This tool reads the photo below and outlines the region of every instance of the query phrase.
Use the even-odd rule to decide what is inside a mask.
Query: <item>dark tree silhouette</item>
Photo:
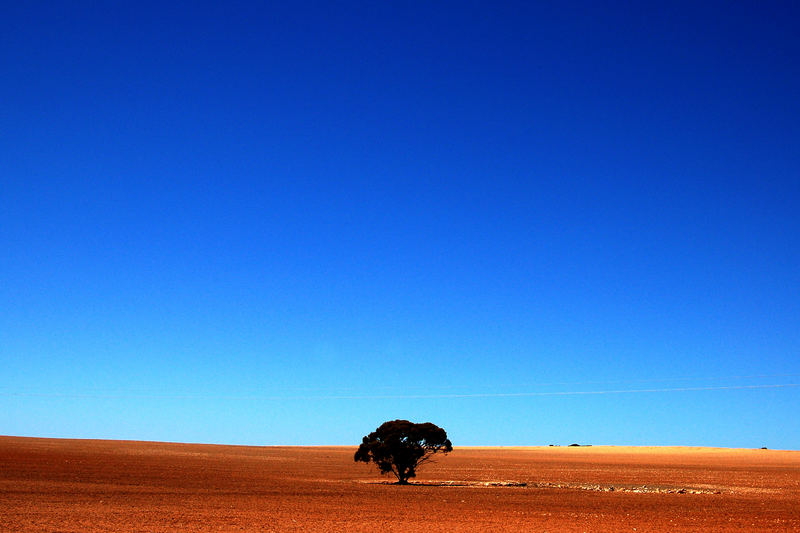
[[[430,461],[433,455],[440,452],[445,454],[452,451],[452,445],[446,434],[445,430],[429,422],[418,424],[405,420],[386,421],[373,432],[363,438],[362,442],[354,456],[354,460],[367,463],[374,462],[382,474],[393,473],[401,485],[408,484],[408,479],[416,476],[416,470],[423,464]]]

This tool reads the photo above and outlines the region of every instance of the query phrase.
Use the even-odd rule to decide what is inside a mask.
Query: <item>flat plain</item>
[[[411,486],[392,485],[371,466],[353,462],[354,447],[258,447],[96,440],[76,440],[0,437],[0,531],[144,531],[554,531],[800,531],[800,451],[659,447],[524,447],[482,448],[460,447],[422,470]]]

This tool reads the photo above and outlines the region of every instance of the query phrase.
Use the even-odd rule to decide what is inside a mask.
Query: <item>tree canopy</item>
[[[453,448],[445,430],[429,422],[417,424],[406,420],[386,421],[373,432],[363,437],[362,442],[354,456],[355,462],[375,463],[382,474],[393,473],[399,484],[408,484],[408,479],[415,477],[417,469],[423,464],[430,461],[435,453],[449,453]]]

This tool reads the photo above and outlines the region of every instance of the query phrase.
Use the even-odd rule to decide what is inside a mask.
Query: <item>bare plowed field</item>
[[[351,460],[356,447],[248,447],[113,441],[90,441],[0,437],[0,530],[5,531],[424,531],[428,532],[475,531],[800,531],[800,452],[787,451],[686,448],[573,447],[495,448],[460,448],[421,471],[413,486],[390,485],[372,467]]]

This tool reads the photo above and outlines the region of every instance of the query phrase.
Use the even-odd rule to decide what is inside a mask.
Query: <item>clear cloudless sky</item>
[[[0,434],[258,444],[354,444],[386,419],[431,421],[444,427],[456,445],[619,444],[800,448],[800,8],[796,2],[461,2],[2,2],[0,24]]]

